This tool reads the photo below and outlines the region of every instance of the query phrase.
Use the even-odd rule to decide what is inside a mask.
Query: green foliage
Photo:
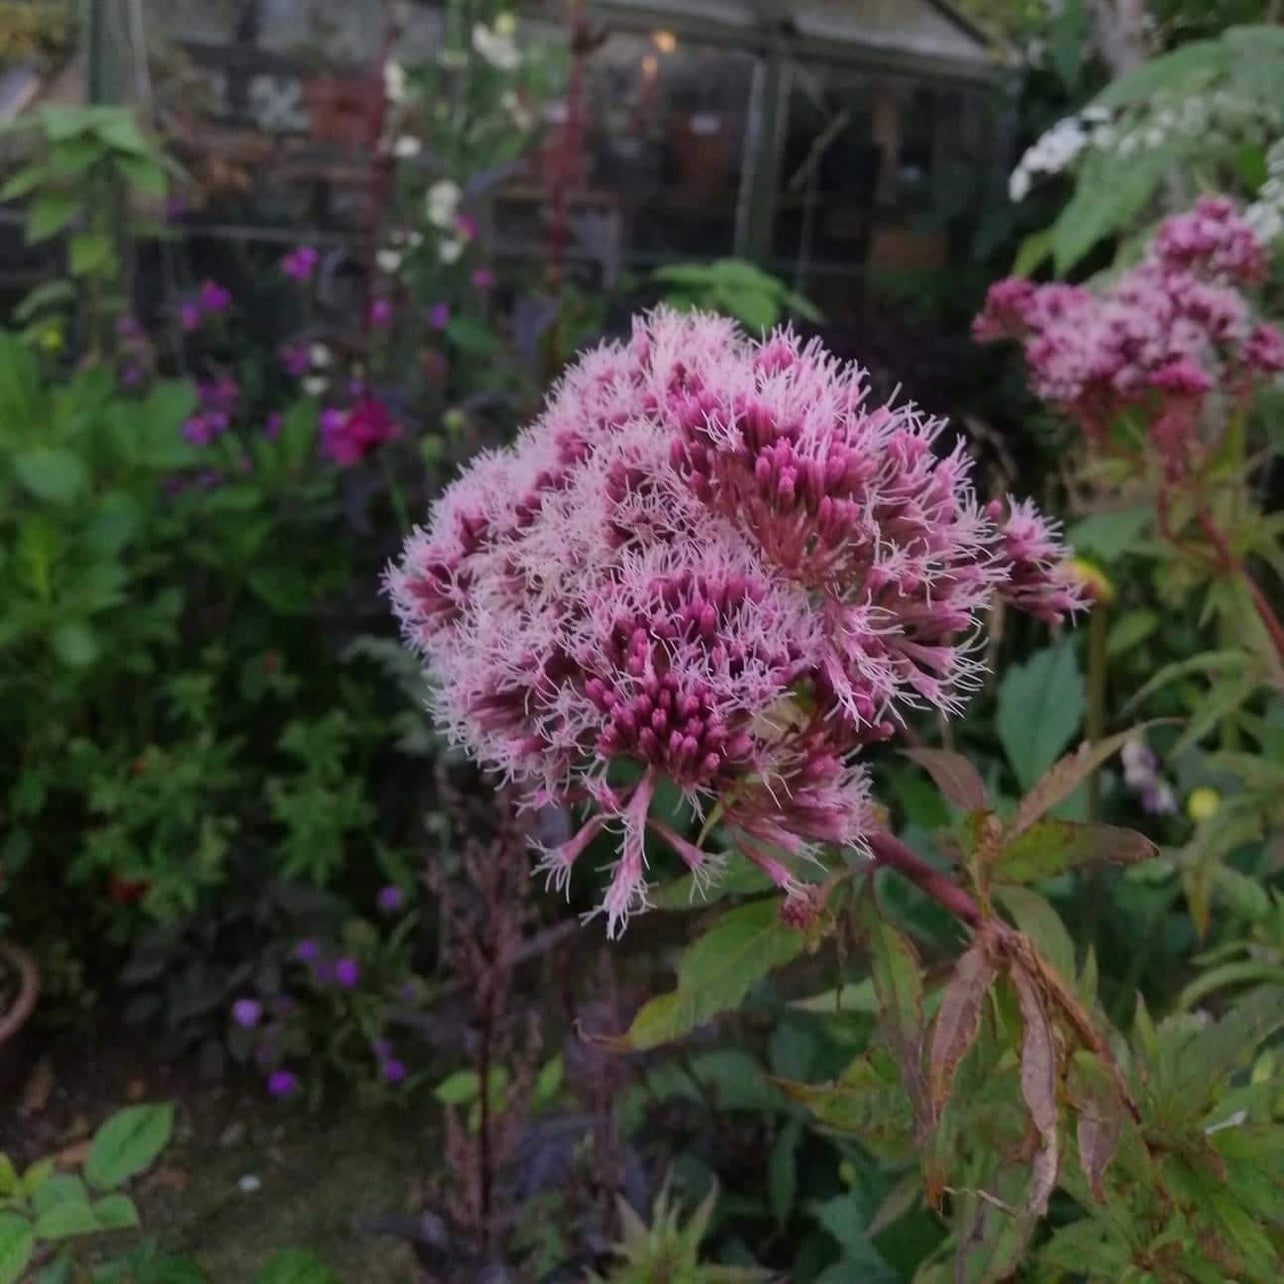
[[[765,1272],[735,1267],[704,1264],[700,1262],[700,1247],[707,1234],[717,1198],[717,1189],[713,1187],[683,1225],[683,1210],[671,1198],[668,1179],[653,1204],[650,1226],[646,1224],[622,1197],[618,1204],[622,1233],[613,1251],[622,1262],[602,1281],[598,1276],[590,1276],[601,1284],[650,1284],[662,1280],[677,1284],[728,1284],[769,1278]]]
[[[663,289],[665,301],[674,307],[718,312],[737,320],[752,334],[772,329],[785,317],[796,316],[815,323],[821,320],[820,314],[810,302],[755,265],[738,259],[724,258],[709,264],[685,264],[662,267],[653,274],[653,279]]]
[[[722,915],[710,930],[684,953],[678,965],[678,988],[647,1001],[619,1042],[620,1047],[637,1050],[654,1047],[680,1038],[717,1015],[736,1006],[758,979],[797,956],[807,947],[806,934],[782,921],[775,901],[767,899],[740,906]]]
[[[52,1160],[37,1161],[20,1174],[6,1155],[0,1154],[0,1284],[16,1284],[34,1259],[48,1262],[40,1279],[70,1278],[75,1264],[84,1260],[81,1249],[105,1236],[139,1227],[138,1209],[121,1187],[151,1167],[170,1140],[173,1124],[172,1105],[142,1105],[125,1108],[109,1118],[93,1137],[85,1162],[84,1175],[56,1172]],[[134,1278],[124,1274],[136,1252],[108,1263],[99,1262],[94,1269],[93,1280]]]
[[[1020,785],[1028,790],[1071,742],[1081,725],[1086,705],[1084,685],[1072,643],[1067,641],[1033,655],[1027,662],[1009,667],[1000,685],[996,727],[1004,750]]]

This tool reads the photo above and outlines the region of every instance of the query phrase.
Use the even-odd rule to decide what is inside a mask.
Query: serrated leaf
[[[37,446],[17,454],[13,460],[14,469],[21,484],[36,498],[51,502],[67,502],[79,495],[89,484],[88,472],[79,457],[67,450],[55,447]]]
[[[650,898],[652,908],[670,911],[681,911],[704,908],[730,895],[750,895],[770,891],[773,885],[768,877],[747,861],[731,862],[724,875],[711,885],[707,879],[698,881],[690,873],[659,886]]]
[[[33,1254],[35,1241],[31,1226],[25,1219],[14,1213],[0,1211],[0,1284],[16,1284],[23,1276]]]
[[[1107,657],[1113,659],[1125,654],[1138,646],[1153,634],[1161,623],[1159,614],[1144,607],[1128,611],[1115,620],[1108,632],[1106,646]]]
[[[1153,509],[1147,505],[1116,511],[1094,514],[1075,523],[1066,533],[1066,541],[1077,555],[1089,554],[1106,564],[1112,563],[1124,554],[1134,551],[1137,541],[1145,529],[1154,519]]]
[[[1038,981],[1018,963],[1009,972],[1016,991],[1023,1026],[1020,1053],[1020,1079],[1022,1096],[1041,1142],[1032,1162],[1030,1187],[1025,1202],[1026,1211],[1042,1217],[1046,1212],[1049,1198],[1057,1182],[1059,1163],[1057,1123],[1057,1053],[1055,1036]]]
[[[907,1096],[890,1063],[884,1075],[869,1057],[862,1055],[851,1062],[838,1079],[826,1084],[806,1084],[777,1079],[772,1081],[791,1099],[805,1106],[822,1126],[843,1134],[855,1136],[874,1153],[893,1161],[909,1157],[915,1145],[914,1122]]]
[[[1094,743],[1086,741],[1076,750],[1064,756],[1046,771],[1021,802],[1006,829],[1006,835],[1010,838],[1019,835],[1074,792],[1092,773],[1139,733],[1137,727]]]
[[[1113,826],[1043,819],[1003,846],[991,869],[994,882],[1019,883],[1037,882],[1083,866],[1102,863],[1133,864],[1154,858],[1158,850],[1150,840],[1134,831]]]
[[[732,909],[718,918],[708,932],[686,949],[679,962],[677,989],[649,1000],[638,1013],[628,1031],[612,1044],[635,1050],[653,1047],[678,1039],[705,1022],[738,1005],[755,983],[774,969],[790,961],[803,951],[808,941],[804,933],[782,922],[775,899],[766,899]]]
[[[947,800],[966,811],[988,810],[990,805],[985,785],[973,764],[965,756],[950,751],[925,748],[904,750],[904,755],[924,768]]]
[[[85,1175],[90,1185],[100,1191],[112,1190],[148,1168],[168,1144],[173,1131],[174,1109],[172,1103],[128,1106],[107,1120],[94,1136],[85,1164]]]
[[[1029,790],[1072,741],[1079,728],[1086,705],[1083,680],[1077,666],[1072,642],[1067,640],[1056,646],[1037,653],[1023,665],[1010,666],[999,688],[996,727],[1007,758],[1023,789]]]
[[[1244,670],[1253,664],[1253,659],[1242,650],[1223,649],[1203,653],[1165,666],[1151,676],[1143,686],[1128,699],[1122,712],[1126,714],[1137,707],[1149,696],[1166,685],[1197,672],[1216,672],[1225,673]]]
[[[949,1097],[957,1067],[973,1044],[978,1033],[986,997],[998,974],[998,970],[984,941],[978,940],[958,959],[936,1014],[929,1054],[928,1071],[929,1100],[933,1116],[937,1117]]]

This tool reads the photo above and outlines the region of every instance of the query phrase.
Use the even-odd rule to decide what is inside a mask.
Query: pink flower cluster
[[[1267,264],[1264,251],[1230,200],[1205,196],[1192,210],[1168,219],[1158,230],[1143,260],[1101,292],[1059,283],[1039,285],[1016,277],[995,283],[973,328],[978,340],[1016,339],[1023,343],[1034,393],[1073,417],[1093,443],[1102,444],[1113,422],[1124,412],[1140,411],[1170,475],[1186,471],[1200,453],[1199,428],[1211,397],[1244,398],[1260,378],[1284,369],[1284,338],[1274,327],[1254,321],[1243,290],[1261,281]]]
[[[572,839],[543,854],[542,869],[560,886],[592,839],[609,826],[623,835],[603,907],[611,936],[646,902],[646,831],[672,845],[699,881],[715,873],[716,859],[650,815],[655,788],[667,778],[699,808],[713,805],[733,844],[786,892],[785,913],[797,922],[811,899],[798,865],[826,844],[861,850],[871,823],[862,746],[890,737],[904,709],[922,705],[954,713],[976,681],[984,610],[995,592],[1049,620],[1080,605],[1053,529],[1027,505],[981,507],[973,493],[963,447],[936,452],[943,425],[909,404],[871,405],[864,373],[784,331],[752,343],[723,318],[659,311],[635,323],[631,340],[586,353],[553,392],[543,414],[508,450],[482,455],[446,493],[387,578],[406,640],[428,663],[439,721],[477,760],[523,786],[530,804],[589,802],[592,813]]]

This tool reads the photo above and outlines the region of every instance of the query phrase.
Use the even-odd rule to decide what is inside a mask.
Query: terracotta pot
[[[27,1065],[27,1040],[21,1037],[35,1006],[39,991],[39,973],[34,960],[25,950],[11,942],[0,941],[0,1099],[6,1099],[15,1091]]]

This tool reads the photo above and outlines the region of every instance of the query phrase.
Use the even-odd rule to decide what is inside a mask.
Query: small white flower
[[[497,21],[495,28],[489,28],[480,22],[474,25],[472,33],[472,45],[477,54],[492,66],[501,71],[512,71],[518,68],[521,62],[521,55],[515,40],[515,23],[512,31],[502,32]]]
[[[1031,181],[1029,173],[1019,166],[1010,176],[1009,185],[1009,195],[1012,203],[1021,203],[1026,197],[1030,189]]]
[[[238,1185],[238,1189],[245,1194],[250,1194],[257,1193],[261,1188],[261,1179],[256,1175],[252,1174],[248,1174],[239,1178]]]
[[[1100,124],[1109,122],[1111,118],[1111,111],[1107,108],[1100,106],[1093,105],[1085,108],[1080,114],[1083,121],[1089,124]]]
[[[325,392],[328,386],[328,380],[322,376],[309,376],[302,381],[301,386],[306,395],[313,397],[319,397]]]
[[[405,69],[396,60],[389,60],[384,65],[383,71],[384,89],[385,95],[389,102],[399,104],[405,101],[407,88]]]
[[[406,134],[397,138],[393,147],[394,155],[400,158],[406,159],[418,156],[422,150],[422,143],[416,136]]]
[[[323,369],[328,367],[332,361],[332,356],[329,349],[325,345],[318,343],[311,346],[309,355],[313,367]]]
[[[461,191],[457,183],[449,179],[442,179],[432,185],[426,193],[426,209],[429,222],[434,226],[440,228],[449,228],[454,224],[461,195]]]
[[[380,271],[389,275],[395,274],[401,267],[403,260],[402,256],[398,251],[391,249],[386,249],[378,252],[376,256],[376,262]]]
[[[439,258],[442,263],[448,265],[455,263],[463,253],[464,245],[463,241],[455,238],[447,238],[442,240],[439,246]]]
[[[423,234],[416,230],[412,230],[405,236],[406,244],[412,249],[417,249],[421,247],[424,239]]]

